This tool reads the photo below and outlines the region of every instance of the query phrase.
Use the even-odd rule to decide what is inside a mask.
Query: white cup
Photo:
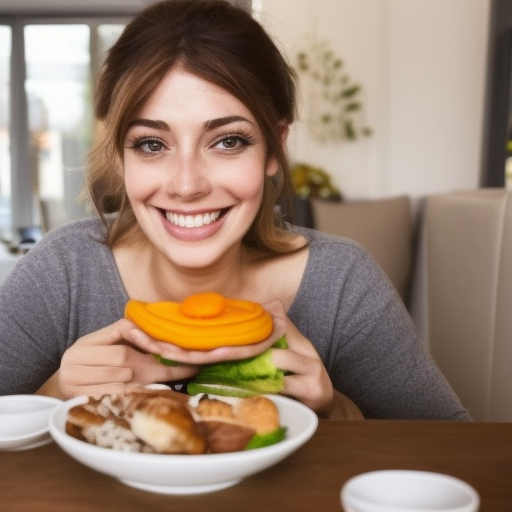
[[[16,439],[33,435],[42,431],[48,431],[48,420],[52,410],[60,404],[62,400],[42,395],[5,395],[0,398],[0,439]]]
[[[480,498],[475,489],[465,482],[452,476],[432,472],[403,470],[381,470],[362,474],[349,479],[344,485],[341,491],[341,502],[346,512],[477,512],[480,504]]]

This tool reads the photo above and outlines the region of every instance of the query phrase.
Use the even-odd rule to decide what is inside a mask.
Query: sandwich
[[[271,334],[273,327],[272,317],[260,304],[251,301],[227,298],[218,293],[209,292],[190,296],[180,303],[162,301],[150,303],[131,299],[126,305],[125,316],[147,334],[157,340],[170,343],[189,350],[211,350],[217,347],[253,344],[264,340]],[[187,385],[186,391],[190,395],[205,393],[213,395],[242,398],[282,392],[284,385],[284,372],[276,367],[272,361],[270,349],[248,359],[209,364],[202,367],[196,375]],[[287,348],[286,336],[284,334],[271,348]],[[157,355],[158,360],[164,364],[173,365],[180,364]]]

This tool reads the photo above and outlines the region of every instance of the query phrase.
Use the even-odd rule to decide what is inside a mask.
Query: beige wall
[[[290,151],[294,158],[322,166],[333,174],[335,180],[348,197],[374,197],[407,193],[414,197],[460,188],[473,188],[479,185],[481,159],[490,0],[258,0],[261,4],[261,19],[292,59],[307,34],[315,33],[318,38],[328,38],[342,57],[352,78],[363,85],[366,116],[374,131],[372,138],[354,143],[320,144],[311,139],[303,122],[299,123],[290,140]],[[306,117],[303,103],[302,119]]]

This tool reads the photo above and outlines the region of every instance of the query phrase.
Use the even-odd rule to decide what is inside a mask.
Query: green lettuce
[[[181,363],[168,359],[165,358],[158,354],[155,354],[154,357],[156,360],[162,364],[169,366],[180,366]]]
[[[187,386],[187,394],[194,395],[200,393],[206,393],[220,396],[247,397],[263,394],[273,394],[281,392],[284,387],[284,372],[276,367],[272,361],[270,349],[258,355],[248,359],[216,363],[204,366]],[[272,348],[287,348],[286,336],[283,336],[273,344]]]
[[[245,448],[247,450],[255,449],[273,445],[285,439],[287,429],[284,427],[279,427],[279,428],[269,433],[263,434],[258,434],[254,435],[248,443]]]

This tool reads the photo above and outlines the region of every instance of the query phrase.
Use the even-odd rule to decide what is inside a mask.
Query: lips
[[[171,224],[182,227],[189,228],[195,228],[210,224],[216,221],[220,216],[223,210],[215,210],[215,211],[204,213],[192,215],[188,215],[167,211],[165,214],[166,218]]]

